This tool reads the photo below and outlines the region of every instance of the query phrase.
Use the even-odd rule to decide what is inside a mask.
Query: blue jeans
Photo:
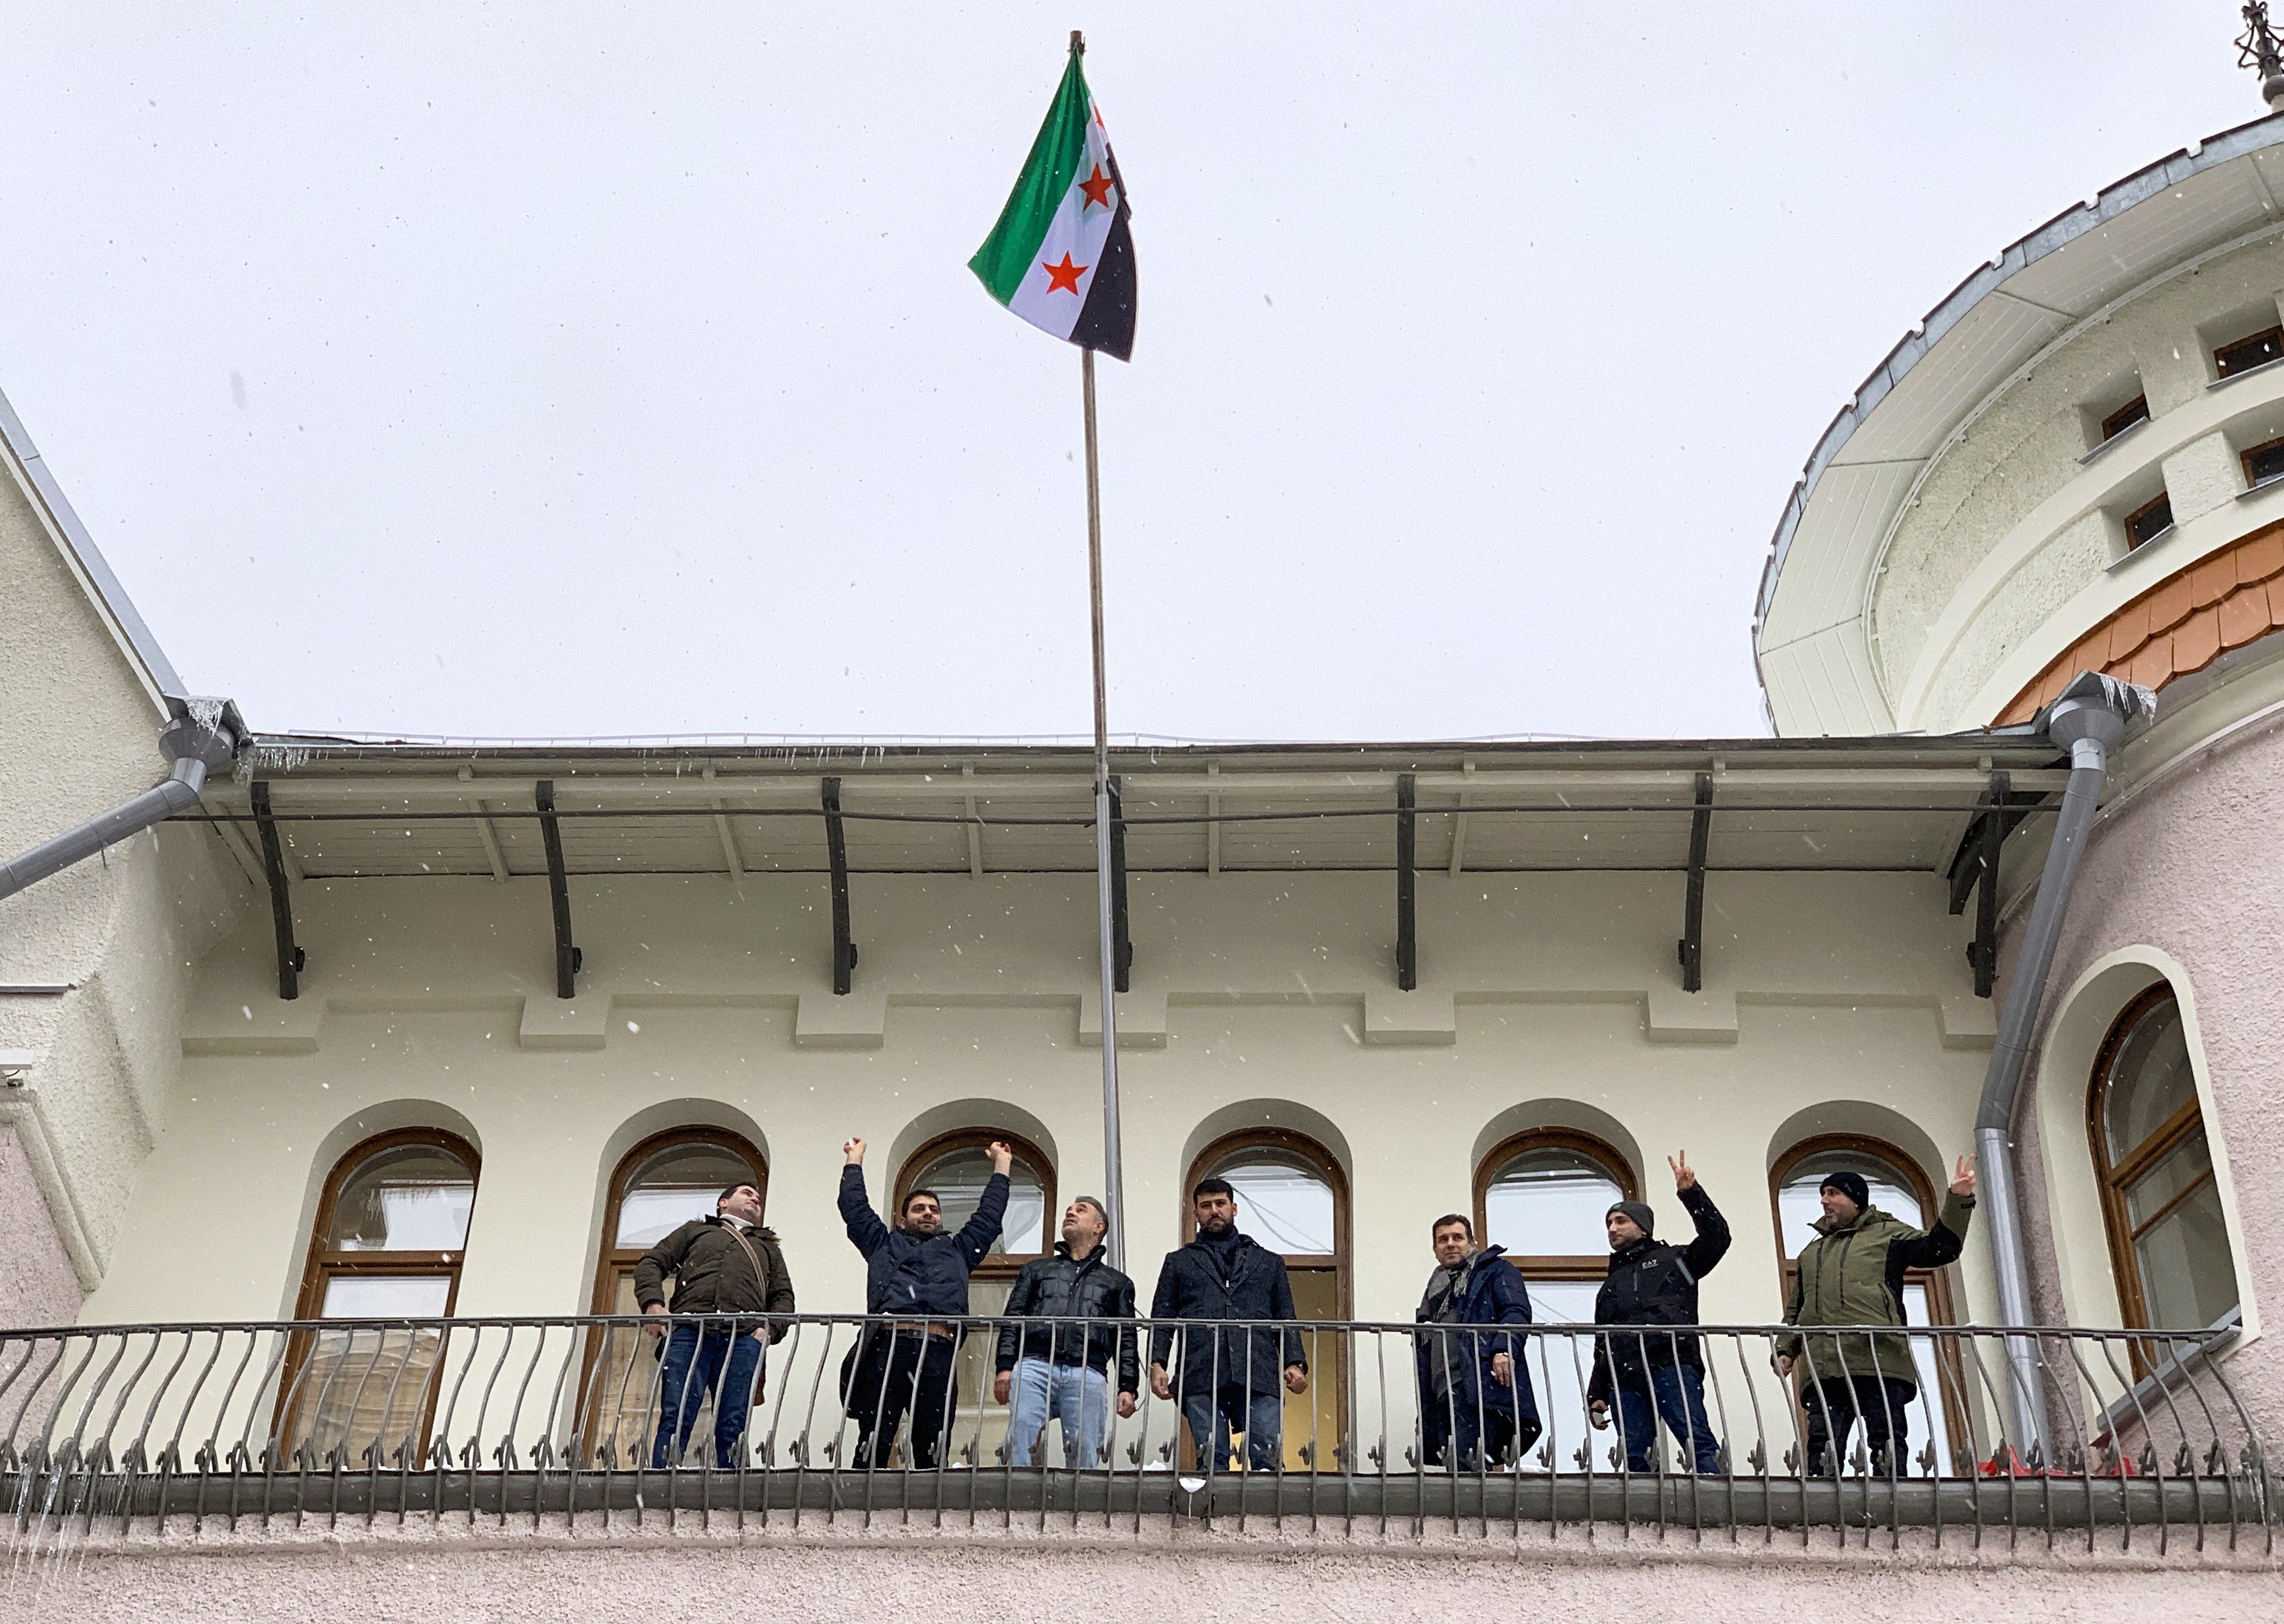
[[[1642,1375],[1620,1378],[1614,1383],[1619,1429],[1630,1472],[1648,1472],[1658,1419],[1662,1418],[1686,1456],[1693,1455],[1694,1470],[1702,1476],[1718,1473],[1718,1445],[1705,1409],[1702,1374],[1692,1366],[1678,1363],[1652,1368]]]
[[[725,1469],[736,1467],[738,1448],[745,1428],[763,1353],[763,1341],[750,1334],[731,1335],[726,1327],[705,1329],[688,1323],[676,1325],[669,1334],[661,1364],[660,1418],[651,1465],[660,1471],[680,1460],[708,1394],[715,1401],[716,1464]]]
[[[1109,1425],[1110,1399],[1107,1372],[1082,1365],[1068,1365],[1035,1358],[1022,1358],[1013,1366],[1010,1433],[1010,1463],[1016,1467],[1032,1466],[1035,1445],[1039,1442],[1051,1415],[1060,1423],[1065,1464],[1080,1470],[1098,1467]]]
[[[1208,1470],[1233,1470],[1232,1423],[1242,1424],[1249,1469],[1261,1472],[1277,1471],[1280,1462],[1283,1394],[1281,1389],[1249,1394],[1245,1387],[1225,1386],[1216,1392],[1184,1393],[1181,1396],[1183,1413],[1199,1453],[1201,1465]]]

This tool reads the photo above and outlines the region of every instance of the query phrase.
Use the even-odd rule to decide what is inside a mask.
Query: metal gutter
[[[139,662],[159,696],[165,701],[184,701],[190,697],[184,684],[70,503],[4,393],[0,393],[0,440],[30,488],[29,495],[44,513],[50,529],[62,543],[75,570],[92,592],[124,649]]]

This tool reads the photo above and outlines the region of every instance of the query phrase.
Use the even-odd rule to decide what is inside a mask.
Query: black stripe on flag
[[[1138,281],[1130,227],[1130,212],[1122,186],[1114,221],[1091,280],[1086,301],[1070,334],[1071,343],[1109,355],[1122,361],[1130,360],[1136,320]]]

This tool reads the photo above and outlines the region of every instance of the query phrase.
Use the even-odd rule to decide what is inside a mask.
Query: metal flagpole
[[[1094,350],[1082,347],[1082,358],[1091,598],[1095,761],[1094,782],[1101,998],[1102,1079],[1109,1261],[1122,1272],[1124,1262],[1123,1188],[1115,1011],[1116,967],[1115,956],[1101,543]]]

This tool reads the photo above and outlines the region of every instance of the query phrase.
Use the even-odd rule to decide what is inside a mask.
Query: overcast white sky
[[[1090,727],[1077,354],[999,310],[966,271],[1044,112],[1073,25],[1088,30],[1090,74],[1133,194],[1142,309],[1133,363],[1101,365],[1113,730],[1202,738],[1420,738],[1522,733],[1717,736],[1763,732],[1747,628],[1770,533],[1815,436],[1892,342],[1984,257],[2123,174],[2261,111],[2225,0],[2013,4],[1232,7],[1228,5],[199,7],[15,4],[0,19],[0,383],[189,684],[236,697],[258,728],[473,735],[1077,735]]]

